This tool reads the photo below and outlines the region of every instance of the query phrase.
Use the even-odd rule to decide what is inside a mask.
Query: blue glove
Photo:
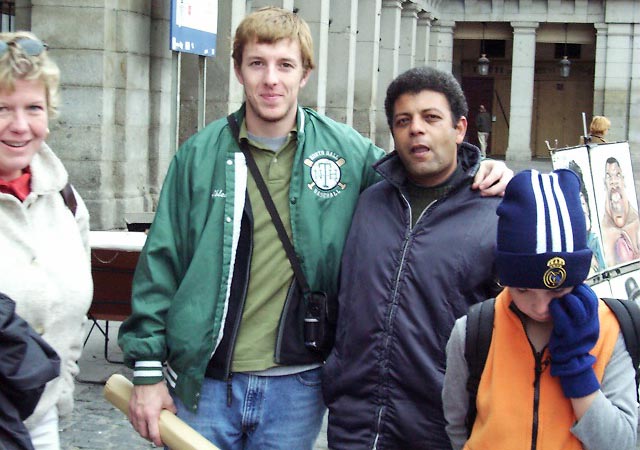
[[[588,352],[596,345],[599,335],[598,299],[594,292],[586,285],[582,284],[575,287],[572,292],[551,301],[549,305],[550,313],[553,319],[553,329],[549,344],[549,349],[551,356],[551,375],[559,377],[564,395],[568,398],[581,398],[598,390],[600,386],[592,367],[596,359]]]

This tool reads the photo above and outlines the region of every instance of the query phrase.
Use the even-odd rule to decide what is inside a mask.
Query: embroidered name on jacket
[[[212,198],[226,198],[226,193],[221,189],[215,189],[211,195]]]
[[[322,198],[330,198],[338,196],[347,186],[342,180],[342,172],[341,167],[347,162],[344,158],[330,151],[320,150],[310,155],[309,158],[305,159],[304,164],[310,168],[310,174],[311,182],[306,186],[318,196]]]

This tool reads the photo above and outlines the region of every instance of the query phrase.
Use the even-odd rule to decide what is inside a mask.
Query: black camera
[[[328,315],[328,300],[327,295],[323,292],[312,292],[305,296],[306,309],[304,319],[304,342],[306,347],[310,350],[320,352],[326,352],[331,347],[332,343],[329,338],[330,333],[328,327],[330,326]]]

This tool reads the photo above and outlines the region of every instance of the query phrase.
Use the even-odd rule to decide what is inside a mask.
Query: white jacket
[[[83,339],[83,327],[92,298],[93,290],[90,261],[89,234],[89,213],[78,193],[74,191],[78,205],[75,218],[65,204],[60,192],[67,182],[68,176],[63,164],[44,143],[31,162],[31,192],[22,203],[13,195],[0,193],[0,290],[16,302],[16,312],[34,328],[59,354],[61,361],[61,373],[59,377],[49,382],[34,412],[25,423],[28,428],[37,424],[45,413],[56,404],[60,415],[68,414],[73,406],[74,377],[78,371],[77,361],[81,354]]]

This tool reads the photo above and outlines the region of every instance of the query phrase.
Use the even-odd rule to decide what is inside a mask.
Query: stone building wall
[[[612,120],[611,140],[628,140],[633,151],[640,143],[640,2],[629,0],[505,0],[500,2],[485,0],[219,0],[217,56],[206,60],[206,96],[203,110],[205,123],[222,117],[242,104],[242,88],[235,79],[230,57],[230,39],[237,24],[247,12],[270,3],[295,10],[309,22],[314,38],[318,67],[301,94],[301,102],[350,125],[389,151],[392,146],[382,106],[387,84],[402,71],[413,66],[427,64],[459,74],[459,68],[474,61],[463,56],[475,51],[483,37],[481,23],[504,32],[511,51],[505,58],[508,75],[505,115],[508,126],[500,152],[520,167],[537,154],[531,140],[536,131],[534,87],[541,40],[548,39],[547,30],[565,23],[592,27],[593,64],[592,114],[605,114]],[[204,61],[194,55],[182,55],[180,62],[180,106],[176,108],[172,90],[177,58],[169,49],[170,2],[166,0],[106,1],[86,0],[16,0],[16,28],[31,29],[47,42],[62,71],[62,103],[60,119],[52,123],[49,143],[65,162],[73,182],[89,205],[94,229],[122,228],[127,212],[153,211],[167,167],[177,145],[199,128],[198,75]],[[636,180],[640,180],[640,152],[632,151]],[[583,38],[571,30],[569,39]],[[562,36],[548,38],[561,43]]]

